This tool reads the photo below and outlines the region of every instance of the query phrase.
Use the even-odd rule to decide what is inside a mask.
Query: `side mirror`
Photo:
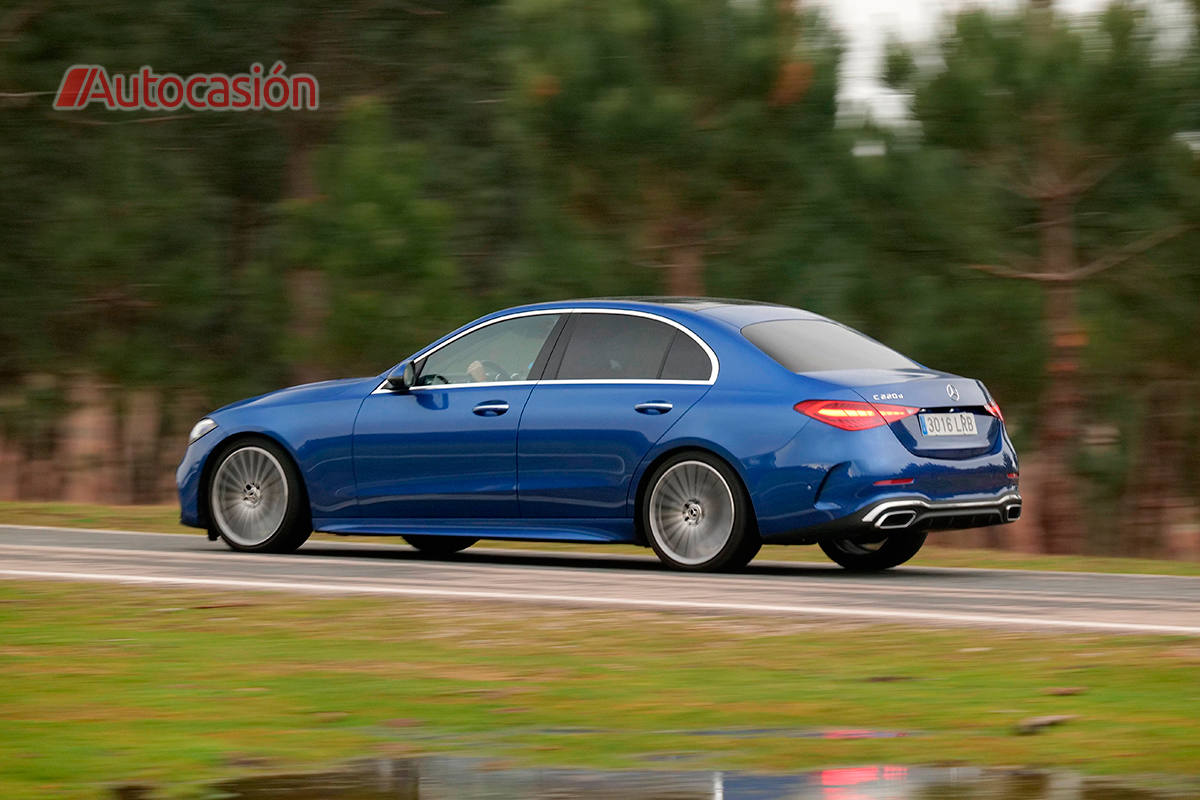
[[[414,385],[416,380],[415,369],[411,362],[405,362],[390,373],[385,380],[387,387],[395,391],[406,392]]]

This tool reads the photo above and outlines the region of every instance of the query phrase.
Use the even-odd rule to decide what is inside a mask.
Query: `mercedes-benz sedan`
[[[449,555],[482,538],[649,545],[667,566],[689,570],[736,569],[750,562],[762,544],[818,544],[832,560],[851,570],[880,570],[905,562],[919,550],[928,531],[1003,524],[1019,517],[1018,463],[998,406],[980,381],[931,369],[833,320],[794,308],[742,301],[654,298],[542,303],[495,312],[451,332],[379,375],[292,387],[226,406],[197,423],[177,475],[184,524],[200,527],[235,550],[285,552],[298,548],[312,532],[397,535],[424,552]]]

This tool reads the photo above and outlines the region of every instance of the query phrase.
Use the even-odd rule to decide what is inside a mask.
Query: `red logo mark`
[[[109,110],[175,111],[183,107],[196,111],[285,110],[316,110],[319,104],[319,85],[316,78],[307,74],[287,75],[285,62],[276,61],[268,72],[260,63],[252,64],[249,72],[233,74],[217,73],[182,76],[171,73],[159,74],[147,66],[129,75],[116,74],[110,77],[106,69],[98,65],[73,65],[65,71],[53,104],[55,110],[80,110],[94,101]]]

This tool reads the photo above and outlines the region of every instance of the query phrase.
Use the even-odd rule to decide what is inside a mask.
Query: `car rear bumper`
[[[871,506],[859,519],[859,524],[878,530],[946,530],[972,528],[1003,524],[1016,521],[1021,516],[1022,500],[1018,492],[1010,492],[994,499],[965,501],[953,500],[935,502],[920,498],[904,498],[882,501]]]
[[[973,496],[936,500],[921,496],[895,496],[873,502],[845,516],[792,531],[763,537],[765,542],[779,544],[797,543],[810,544],[821,539],[851,537],[870,537],[888,533],[967,529],[1011,523],[1019,519],[1022,511],[1022,498],[1016,490],[1006,490],[990,497]]]

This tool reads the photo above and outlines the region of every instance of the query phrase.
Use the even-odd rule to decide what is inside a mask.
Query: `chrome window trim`
[[[490,325],[504,321],[527,316],[551,314],[562,315],[585,313],[617,314],[651,319],[668,325],[687,334],[703,349],[710,361],[710,377],[706,380],[675,380],[651,378],[637,379],[573,379],[555,380],[480,382],[415,386],[410,388],[409,392],[437,391],[465,387],[488,387],[552,385],[652,384],[657,385],[714,385],[720,370],[719,360],[710,346],[697,334],[682,323],[650,312],[628,309],[598,308],[558,308],[516,312],[482,322],[425,351],[420,351],[409,360],[415,362],[428,357],[442,348],[467,335]],[[386,377],[371,394],[396,394],[395,390],[386,388]]]

